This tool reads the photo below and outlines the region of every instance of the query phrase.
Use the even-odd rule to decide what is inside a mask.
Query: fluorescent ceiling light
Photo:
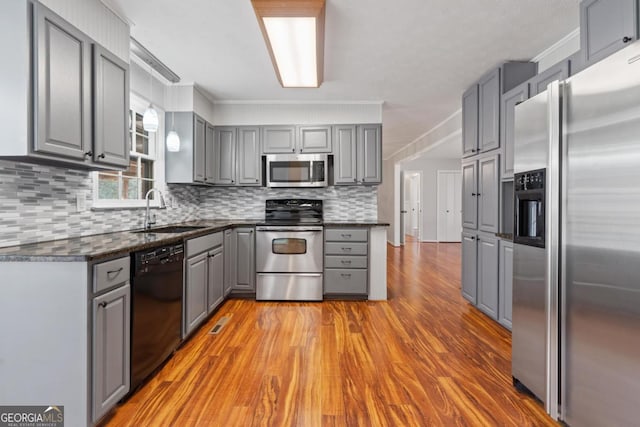
[[[279,81],[283,87],[319,87],[322,82],[323,76],[324,30],[325,0],[251,0]]]

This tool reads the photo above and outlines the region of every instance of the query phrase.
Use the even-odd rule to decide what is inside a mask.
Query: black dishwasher
[[[169,357],[178,346],[181,340],[183,285],[183,269],[184,245],[180,243],[146,250],[132,254],[132,297],[131,370],[131,391],[135,390],[149,375]]]

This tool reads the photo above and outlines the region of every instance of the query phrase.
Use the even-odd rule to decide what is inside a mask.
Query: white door
[[[461,242],[461,195],[462,179],[460,171],[438,171],[437,204],[437,240],[440,242]]]
[[[399,197],[400,201],[399,206],[400,210],[399,223],[400,221],[399,227],[400,233],[400,245],[405,245],[405,221],[406,211],[404,207],[405,191],[405,176],[404,171],[400,171],[399,185],[400,191]]]
[[[421,177],[419,173],[412,173],[410,177],[410,188],[409,207],[410,225],[410,229],[408,233],[417,239],[419,238],[419,226],[420,220],[419,216],[420,208],[420,181]]]

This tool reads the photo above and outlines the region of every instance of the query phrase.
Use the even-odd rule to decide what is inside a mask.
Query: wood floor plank
[[[323,426],[553,426],[557,424],[547,416],[539,402],[516,391],[511,384],[511,334],[465,301],[460,295],[460,244],[407,243],[403,248],[388,247],[387,275],[389,300],[384,302],[326,301],[321,303],[259,302],[243,299],[230,299],[174,355],[156,375],[104,420],[101,426]],[[209,335],[209,331],[223,315],[231,318],[218,335]]]

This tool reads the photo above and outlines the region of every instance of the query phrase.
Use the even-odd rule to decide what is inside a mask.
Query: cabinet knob
[[[85,157],[90,157],[94,154],[93,153],[92,151],[89,151],[84,153]]]
[[[295,148],[294,149],[293,147],[292,152],[295,152]]]
[[[234,183],[236,181],[232,180],[231,179],[231,183]]]
[[[481,196],[481,194],[479,193],[477,193],[477,196]]]
[[[303,152],[303,148],[300,148],[300,152]]]
[[[472,154],[473,153],[477,151],[476,149],[471,149]]]
[[[103,159],[105,158],[105,154],[103,153],[99,155],[98,158]]]
[[[209,179],[205,177],[204,180],[205,181],[207,181]]]
[[[106,302],[102,302],[98,304],[100,308],[101,307],[104,308],[109,304]]]
[[[623,37],[622,41],[624,42],[622,43],[627,43],[633,40],[633,38],[631,37],[625,36],[626,37]]]
[[[474,193],[471,193],[472,196],[476,196],[478,194]]]
[[[475,240],[475,237],[471,236],[471,238],[470,236],[471,240]]]
[[[357,182],[357,180],[358,179],[354,178],[354,182]]]
[[[258,183],[259,181],[260,180],[256,179],[255,182]]]

